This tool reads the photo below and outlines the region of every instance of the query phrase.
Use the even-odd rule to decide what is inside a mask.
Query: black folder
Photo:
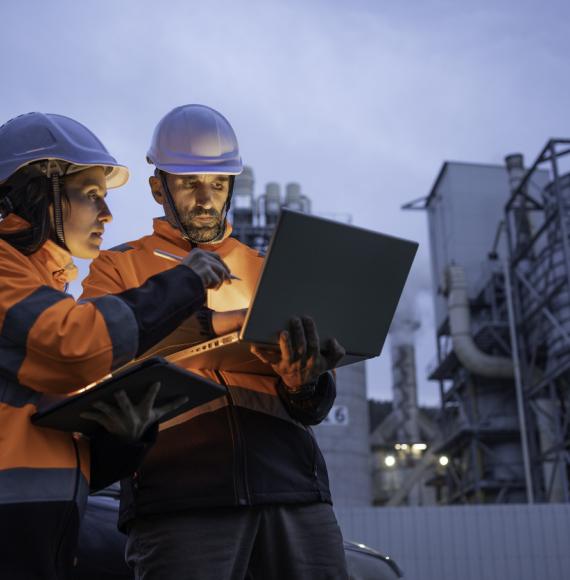
[[[79,417],[81,413],[88,410],[94,402],[101,401],[117,406],[114,394],[121,389],[125,390],[131,401],[135,404],[139,403],[152,383],[160,381],[161,387],[154,404],[161,406],[182,396],[187,396],[189,400],[184,404],[161,418],[162,423],[182,413],[209,402],[227,393],[226,388],[210,380],[195,374],[171,363],[160,357],[153,357],[134,364],[76,395],[66,397],[54,403],[48,404],[32,416],[32,423],[38,426],[73,432],[80,432],[89,436],[102,429],[98,423]]]

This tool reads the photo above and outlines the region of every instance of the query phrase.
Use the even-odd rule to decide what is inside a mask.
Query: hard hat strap
[[[167,182],[166,174],[162,171],[159,170],[159,174],[160,178],[163,188],[164,195],[168,206],[175,221],[177,227],[181,233],[183,238],[190,243],[191,247],[194,247],[194,244],[191,239],[187,231],[180,218],[178,211],[176,207]]]
[[[66,171],[72,164],[61,161],[52,159],[48,159],[40,164],[41,172],[49,179],[51,186],[53,202],[54,226],[57,241],[64,249],[68,250],[65,240],[63,220],[63,210],[61,192],[61,176],[65,175]]]
[[[63,212],[60,185],[60,177],[58,173],[53,173],[50,178],[52,188],[54,215],[54,222],[57,239],[61,246],[67,249],[65,239],[63,221]]]
[[[230,208],[233,191],[235,180],[235,176],[230,174],[229,179],[230,177],[228,192],[228,196],[223,208],[222,213],[223,211],[223,218],[222,225],[220,233],[220,236],[223,236],[226,230],[227,218],[228,213]]]

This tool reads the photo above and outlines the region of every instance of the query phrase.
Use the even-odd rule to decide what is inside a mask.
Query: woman
[[[94,381],[137,356],[162,339],[203,304],[206,288],[215,287],[229,279],[229,269],[214,255],[195,249],[178,267],[149,279],[142,287],[78,304],[66,291],[67,284],[78,274],[71,257],[96,258],[105,228],[112,218],[105,199],[107,189],[122,186],[128,178],[128,170],[116,162],[96,136],[80,123],[59,115],[30,113],[11,120],[0,128],[0,353],[0,579],[65,579],[72,563],[79,521],[89,490],[100,488],[134,471],[157,429],[147,429],[170,408],[152,409],[157,387],[153,386],[139,407],[133,407],[124,393],[118,398],[116,409],[102,404],[89,415],[114,434],[104,434],[89,443],[75,435],[33,426],[30,420],[43,394],[66,394]]]

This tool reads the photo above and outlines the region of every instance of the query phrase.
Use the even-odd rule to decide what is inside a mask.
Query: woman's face
[[[93,167],[65,177],[63,184],[63,188],[70,205],[64,204],[63,219],[65,242],[72,255],[79,258],[92,259],[99,255],[105,225],[113,219],[105,200],[107,191],[104,169],[100,167]]]

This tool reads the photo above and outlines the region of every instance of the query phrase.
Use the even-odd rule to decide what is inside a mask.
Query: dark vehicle
[[[78,554],[74,580],[133,580],[134,576],[124,561],[126,536],[117,530],[118,506],[118,486],[113,486],[89,498],[86,512],[80,529]],[[403,577],[401,571],[393,560],[364,545],[345,541],[344,547],[351,580],[396,580]]]
[[[345,541],[344,544],[345,553],[348,566],[350,580],[396,580],[403,577],[403,573],[393,559],[388,556],[382,554],[373,549],[368,547],[363,544]]]

